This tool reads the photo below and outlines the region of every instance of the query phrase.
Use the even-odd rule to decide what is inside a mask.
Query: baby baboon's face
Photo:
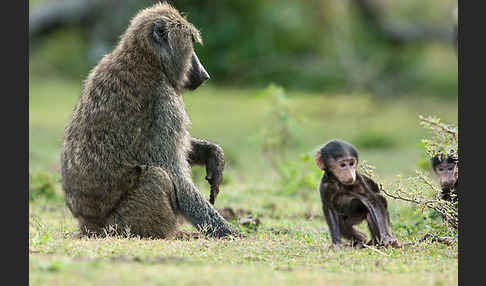
[[[156,12],[153,16],[151,26],[148,37],[155,53],[160,58],[163,71],[173,85],[178,89],[195,89],[200,86],[203,82],[209,79],[209,75],[203,67],[194,51],[193,44],[202,42],[199,32],[196,28],[178,13],[174,8],[167,4],[157,4],[152,7]]]
[[[353,185],[356,181],[356,175],[357,159],[352,156],[348,154],[348,155],[337,159],[331,158],[328,159],[328,166],[329,164],[328,170],[333,173],[340,182],[344,185]]]
[[[457,169],[457,165],[455,162],[451,162],[448,160],[444,160],[444,161],[437,165],[434,169],[439,178],[439,182],[441,186],[441,188],[445,190],[449,190],[453,188],[456,183],[458,176]]]

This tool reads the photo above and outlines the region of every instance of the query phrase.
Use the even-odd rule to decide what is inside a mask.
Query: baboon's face
[[[194,50],[193,43],[202,43],[199,31],[173,8],[166,4],[159,4],[153,7],[157,7],[157,14],[154,15],[148,37],[155,53],[160,59],[163,72],[175,88],[180,90],[185,89],[194,90],[204,82],[210,78],[207,72],[200,62]]]
[[[439,178],[439,182],[443,190],[449,190],[453,188],[456,183],[458,177],[457,168],[457,164],[453,162],[449,162],[448,160],[444,160],[434,168],[434,170],[438,176]]]
[[[347,153],[345,156],[337,158],[323,158],[323,157],[320,151],[317,151],[315,157],[315,162],[317,166],[321,169],[325,171],[331,172],[343,185],[353,185],[356,181],[356,175],[357,159],[353,156]]]
[[[356,174],[357,160],[353,157],[347,154],[347,156],[335,159],[330,157],[328,161],[329,168],[328,166],[328,171],[332,172],[340,182],[344,185],[353,185],[356,181]]]

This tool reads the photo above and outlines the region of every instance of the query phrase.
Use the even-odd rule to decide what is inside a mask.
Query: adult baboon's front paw
[[[219,185],[223,179],[224,159],[224,153],[221,147],[214,145],[214,148],[206,163],[206,180],[212,185]]]
[[[221,183],[223,178],[224,160],[224,152],[219,146],[215,145],[215,148],[211,155],[208,159],[206,163],[206,178],[211,187],[211,191],[210,200],[211,204],[214,204],[216,198],[219,192],[219,186]]]

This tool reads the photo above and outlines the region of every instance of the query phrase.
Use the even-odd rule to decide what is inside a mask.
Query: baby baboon
[[[182,98],[182,92],[186,89],[194,89],[201,85],[209,76],[195,54],[192,44],[201,42],[199,31],[167,3],[158,3],[141,11],[135,16],[113,52],[103,57],[86,79],[82,93],[71,120],[65,130],[63,151],[61,156],[63,187],[69,209],[78,220],[83,233],[101,233],[105,227],[114,225],[123,232],[129,228],[131,234],[143,237],[165,238],[174,236],[179,215],[184,217],[198,229],[213,237],[222,237],[238,233],[214,208],[195,187],[190,176],[190,164],[206,164],[207,179],[213,187],[221,183],[224,158],[223,150],[213,143],[192,138],[187,130],[190,124]]]
[[[453,203],[457,202],[458,198],[457,184],[458,182],[457,161],[458,160],[449,155],[447,157],[438,155],[431,158],[431,162],[433,170],[437,174],[442,191],[442,199],[453,202]]]
[[[455,204],[456,209],[457,211],[458,194],[457,185],[458,181],[457,164],[457,158],[451,155],[453,154],[447,155],[440,154],[442,155],[437,155],[431,158],[431,162],[433,170],[439,179],[439,183],[441,187],[441,198],[446,201],[449,201]],[[418,241],[422,242],[428,240],[432,242],[438,242],[450,245],[457,239],[454,237],[442,237],[432,233],[427,233]],[[447,220],[443,214],[442,219]]]
[[[349,143],[338,140],[333,140],[324,145],[316,154],[315,161],[317,166],[325,171],[321,179],[320,190],[323,212],[330,230],[333,244],[337,245],[341,244],[341,237],[351,240],[354,246],[366,243],[366,235],[358,230],[353,226],[366,220],[373,239],[369,242],[386,246],[399,247],[398,241],[390,233],[390,222],[386,199],[380,193],[378,185],[371,179],[357,172],[358,154],[355,148]]]

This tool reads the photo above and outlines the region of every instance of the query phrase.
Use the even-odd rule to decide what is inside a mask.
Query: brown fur
[[[194,165],[205,165],[207,174],[206,179],[210,185],[210,197],[209,201],[213,206],[219,193],[219,186],[222,181],[223,177],[224,161],[224,154],[223,149],[219,146],[210,142],[203,140],[192,138],[191,145],[191,151],[188,156],[189,164]]]
[[[61,156],[63,187],[69,209],[78,220],[82,231],[86,233],[101,233],[108,225],[114,225],[120,230],[130,229],[130,233],[144,237],[157,237],[164,238],[173,236],[177,227],[178,216],[183,216],[199,230],[205,230],[210,236],[221,237],[236,233],[195,187],[190,177],[189,154],[198,152],[191,142],[197,140],[189,136],[188,130],[190,124],[181,95],[188,78],[193,50],[193,42],[201,42],[199,31],[169,5],[160,3],[141,11],[135,16],[113,52],[106,55],[90,73],[85,82],[81,97],[74,111],[72,119],[65,130],[63,151]],[[164,20],[168,33],[168,49],[155,45],[151,37],[155,20]],[[215,151],[207,153],[206,160],[199,160],[201,164],[216,156],[216,168],[222,172],[223,154],[217,145],[207,142]]]
[[[316,154],[315,161],[317,166],[324,171],[319,188],[323,212],[330,231],[333,244],[337,245],[341,244],[341,237],[351,240],[353,245],[363,245],[366,241],[366,235],[354,227],[366,219],[372,238],[370,244],[381,244],[385,246],[399,247],[398,241],[390,234],[390,221],[386,199],[381,195],[379,187],[372,179],[362,175],[357,170],[358,154],[354,146],[344,141],[338,140],[332,140],[323,146]]]
[[[368,223],[368,227],[372,236],[371,243],[389,245],[396,247],[399,243],[390,235],[390,221],[387,202],[385,198],[380,194],[380,190],[377,184],[371,179],[356,172],[356,182],[352,185],[344,185],[331,173],[324,173],[321,179],[320,192],[323,211],[330,230],[333,244],[341,244],[341,236],[352,241],[353,244],[362,244],[366,242],[366,235],[354,227],[359,224],[365,219]]]

